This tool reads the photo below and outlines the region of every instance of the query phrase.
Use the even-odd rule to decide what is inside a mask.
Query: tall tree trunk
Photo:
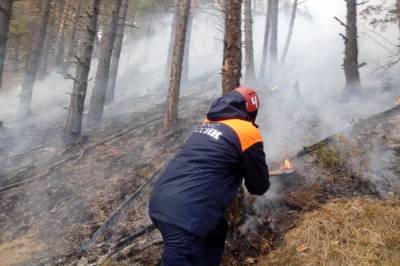
[[[121,0],[114,0],[112,3],[112,8],[110,24],[106,28],[100,44],[100,54],[98,66],[96,74],[95,83],[91,97],[90,102],[88,116],[88,124],[89,128],[93,129],[101,120],[103,115],[106,93],[109,77],[110,65],[114,42],[115,42],[116,33],[118,25],[118,17],[119,11],[121,7]]]
[[[253,37],[253,33],[252,4],[252,0],[244,0],[245,18],[245,54],[246,72],[245,79],[247,84],[251,84],[255,82],[255,73],[254,58]]]
[[[152,3],[150,7],[149,14],[147,18],[147,22],[148,22],[145,29],[145,39],[146,43],[150,43],[152,36],[153,38],[154,30],[154,21],[156,20],[157,16],[157,12],[159,8],[158,6],[158,2],[156,1],[149,1],[152,2]],[[143,56],[143,61],[148,61],[148,57],[150,52],[150,45],[146,45],[145,47],[145,51],[143,52],[144,58]]]
[[[224,94],[236,88],[240,85],[242,56],[241,49],[241,12],[242,0],[230,0],[225,2],[225,22],[224,45],[223,56],[222,79],[222,93]]]
[[[345,55],[343,67],[344,67],[345,77],[346,82],[345,89],[346,92],[350,92],[356,89],[360,88],[361,84],[360,79],[358,59],[358,42],[357,19],[357,0],[346,0],[347,6],[346,26],[345,47]]]
[[[77,0],[74,13],[72,28],[70,39],[68,43],[69,43],[66,54],[66,59],[63,65],[62,72],[65,74],[69,73],[68,72],[69,67],[73,58],[75,51],[77,47],[79,26],[80,16],[82,5],[83,0]]]
[[[192,34],[193,16],[193,11],[190,11],[189,15],[188,22],[186,37],[185,47],[183,63],[182,76],[182,83],[184,84],[189,82],[189,58],[190,54],[191,38]]]
[[[95,37],[94,46],[93,55],[92,53],[92,58],[97,58],[95,59],[99,58],[100,48],[100,42],[98,33]],[[100,23],[98,26],[97,32],[104,32],[103,29],[102,25]]]
[[[178,2],[179,8],[179,14],[177,19],[176,28],[175,32],[176,32],[174,49],[172,62],[171,67],[169,87],[168,91],[167,106],[167,112],[165,118],[164,125],[168,128],[178,121],[178,109],[182,68],[183,60],[184,56],[186,35],[188,23],[189,11],[190,13],[191,0],[183,0]]]
[[[84,105],[88,83],[88,78],[91,62],[94,40],[97,33],[97,24],[99,12],[100,0],[91,0],[88,6],[88,13],[87,21],[79,52],[78,58],[79,58],[76,70],[76,76],[74,81],[73,90],[70,99],[70,104],[66,124],[64,130],[64,143],[68,145],[77,141],[81,134]]]
[[[179,7],[178,2],[179,1],[175,0],[175,8],[173,16],[171,30],[170,34],[168,51],[167,58],[166,66],[164,76],[166,81],[169,78],[170,74],[171,67],[173,54],[175,41],[176,31],[176,27],[179,14]]]
[[[269,40],[271,27],[271,14],[272,4],[272,0],[268,0],[266,18],[265,29],[264,36],[263,53],[262,51],[261,65],[260,70],[259,77],[260,81],[265,79],[266,67],[269,44]]]
[[[67,24],[69,19],[69,15],[71,7],[68,3],[68,2],[64,4],[64,5],[60,22],[59,27],[57,41],[57,45],[55,59],[55,67],[61,69],[62,69],[63,65],[64,65],[65,49],[65,33],[67,29]]]
[[[16,72],[17,71],[18,71],[20,60],[20,54],[21,40],[22,36],[21,35],[17,35],[16,38],[16,43],[14,49],[15,50],[14,53],[13,65],[12,70]]]
[[[106,103],[110,103],[113,102],[114,98],[118,72],[120,57],[123,42],[125,26],[128,8],[129,0],[122,0],[121,8],[119,12],[119,19],[116,38],[115,37],[114,47],[112,55],[110,71],[110,75],[106,98]]]
[[[281,63],[284,63],[286,59],[291,41],[292,38],[295,21],[296,16],[297,12],[298,0],[294,0],[292,12],[291,17],[288,34],[286,40],[284,48],[281,59]]]
[[[57,39],[57,36],[59,21],[60,20],[58,15],[61,13],[64,7],[65,0],[59,1],[52,1],[48,22],[47,29],[41,55],[39,59],[38,71],[37,74],[36,79],[39,80],[43,79],[49,72],[54,63],[55,53],[56,52],[55,41],[53,41]]]
[[[279,1],[277,0],[272,0],[271,19],[271,41],[270,46],[271,62],[271,66],[274,67],[277,65],[278,49],[278,27],[279,7]]]
[[[18,114],[19,118],[25,118],[30,114],[31,110],[31,104],[34,84],[37,72],[37,68],[45,39],[46,34],[47,30],[48,21],[52,0],[44,0],[42,4],[39,27],[36,35],[36,39],[29,59],[27,63],[25,74],[23,82],[22,91],[20,97],[19,109]]]
[[[2,87],[2,79],[5,66],[6,52],[6,47],[8,36],[9,28],[12,12],[12,5],[13,1],[11,0],[0,0],[0,91]]]
[[[398,27],[400,31],[400,0],[396,0],[397,17],[398,21]]]

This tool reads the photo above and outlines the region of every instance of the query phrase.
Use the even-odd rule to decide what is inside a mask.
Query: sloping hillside
[[[158,263],[162,248],[162,243],[159,233],[152,227],[147,215],[147,202],[152,182],[168,160],[179,148],[195,125],[201,121],[210,103],[210,98],[192,96],[184,99],[181,107],[183,116],[177,127],[170,131],[162,131],[163,104],[142,112],[118,114],[108,119],[96,135],[67,150],[60,147],[35,149],[18,156],[12,155],[1,162],[1,232],[0,258],[10,264],[30,265],[57,264],[149,265]],[[356,219],[347,216],[346,208],[353,202],[360,203],[358,211],[364,214],[371,208],[379,213],[386,205],[395,215],[398,211],[400,166],[398,162],[400,155],[400,108],[396,108],[360,122],[342,134],[330,137],[316,144],[306,147],[295,157],[291,159],[295,172],[272,178],[272,188],[264,197],[254,198],[246,195],[245,202],[246,209],[237,209],[234,231],[229,234],[224,261],[226,265],[237,265],[273,262],[284,263],[283,259],[293,256],[293,263],[302,264],[303,253],[317,256],[309,262],[317,264],[327,259],[331,256],[320,257],[310,243],[317,243],[318,234],[307,233],[303,228],[310,223],[318,223],[317,217],[325,221],[320,230],[348,230]],[[383,245],[368,246],[377,252],[389,245],[386,241],[392,241],[394,250],[399,246],[398,239],[394,235],[392,240],[383,239]],[[321,238],[327,250],[332,243],[339,253],[349,248],[345,239],[343,243],[328,242]],[[388,232],[374,231],[370,225],[379,222],[372,213],[365,225],[370,234],[385,234]],[[385,218],[384,222],[392,225],[388,230],[394,230],[398,224],[398,215]],[[281,161],[270,164],[272,168],[280,167]],[[364,242],[358,241],[351,246],[358,248]],[[354,263],[358,262],[359,256],[354,256]],[[304,231],[304,239],[298,236]]]

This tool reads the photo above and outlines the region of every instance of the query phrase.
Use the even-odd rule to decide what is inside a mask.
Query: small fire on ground
[[[280,168],[280,170],[287,171],[288,171],[293,169],[293,165],[289,159],[286,159],[283,164]]]

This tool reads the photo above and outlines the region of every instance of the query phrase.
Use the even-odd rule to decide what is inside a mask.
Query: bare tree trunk
[[[116,38],[114,43],[114,47],[112,55],[110,71],[110,76],[109,81],[106,98],[106,103],[108,104],[114,101],[114,97],[117,79],[119,64],[123,41],[126,20],[128,8],[129,0],[122,0],[121,7],[119,13],[119,19]]]
[[[170,74],[171,67],[173,54],[175,41],[176,29],[177,21],[179,13],[179,7],[178,2],[179,1],[175,0],[175,9],[173,17],[170,35],[169,41],[169,45],[167,59],[164,77],[166,81],[169,78]]]
[[[86,13],[88,14],[87,21],[84,34],[82,38],[82,43],[79,52],[78,58],[79,58],[76,70],[76,76],[74,81],[73,90],[70,99],[70,104],[66,124],[64,130],[64,141],[66,145],[76,142],[79,138],[81,134],[83,112],[88,82],[88,78],[90,67],[94,41],[97,30],[97,23],[99,12],[100,0],[91,0]]]
[[[99,58],[100,48],[100,42],[98,34],[95,37],[94,46],[93,55],[92,53],[92,58],[97,58],[95,59]],[[103,29],[102,25],[99,24],[98,27],[97,32],[104,32]]]
[[[109,77],[110,66],[113,47],[115,40],[118,23],[118,17],[119,11],[121,7],[121,0],[116,0],[112,2],[112,10],[110,24],[106,28],[100,44],[100,53],[99,62],[96,74],[95,83],[91,97],[90,102],[88,116],[88,124],[89,128],[93,129],[101,120],[103,115],[106,93]]]
[[[6,47],[8,36],[10,22],[11,18],[12,10],[12,5],[13,1],[11,0],[0,0],[0,89],[1,91],[2,84],[2,80],[5,63],[6,55]]]
[[[154,34],[154,21],[156,20],[158,8],[158,2],[156,1],[149,1],[152,3],[150,7],[149,14],[148,18],[147,19],[148,22],[145,31],[145,37],[146,43],[150,43],[150,41]],[[145,46],[145,50],[143,53],[144,56],[143,61],[148,61],[148,57],[150,52],[150,46],[148,45]]]
[[[346,36],[344,37],[345,43],[345,56],[343,65],[344,69],[346,82],[345,89],[346,93],[360,88],[361,84],[360,79],[358,59],[358,42],[357,19],[357,0],[346,0],[347,6],[347,11]]]
[[[67,74],[70,65],[74,55],[77,45],[78,38],[77,38],[79,27],[80,16],[81,12],[80,11],[82,7],[82,0],[78,0],[75,7],[74,15],[70,40],[69,41],[69,45],[66,54],[66,59],[63,65],[62,73]]]
[[[223,56],[222,79],[222,93],[224,94],[240,86],[241,70],[242,57],[241,48],[241,12],[242,0],[232,0],[228,1],[225,1],[225,24],[224,45]]]
[[[292,12],[291,17],[288,34],[287,37],[282,55],[281,59],[281,63],[284,63],[286,59],[291,41],[292,38],[295,21],[296,16],[297,12],[298,0],[294,0]]]
[[[61,69],[62,69],[63,65],[64,65],[65,47],[65,33],[67,29],[67,23],[69,18],[70,8],[71,7],[68,3],[68,2],[64,4],[58,32],[56,53],[55,58],[55,67]]]
[[[400,31],[400,0],[396,0],[397,17],[398,21],[398,27]]]
[[[52,0],[44,0],[41,11],[39,27],[36,36],[36,40],[31,54],[27,64],[23,83],[22,90],[20,97],[19,109],[18,114],[19,118],[25,118],[30,114],[31,110],[31,104],[34,84],[37,72],[37,68],[45,39],[46,34],[47,30],[48,21]]]
[[[245,79],[247,84],[251,84],[255,82],[255,73],[254,58],[253,37],[253,33],[252,4],[252,0],[244,0],[245,18],[245,56],[246,70],[246,74]]]
[[[167,112],[165,118],[164,125],[168,128],[178,121],[178,109],[182,68],[185,46],[186,35],[188,23],[188,19],[191,5],[191,0],[183,0],[178,2],[179,8],[179,14],[177,19],[176,30],[175,42],[172,62],[171,67],[170,79],[169,86],[167,102]]]
[[[279,1],[277,0],[272,0],[271,17],[271,41],[270,45],[271,61],[271,66],[273,67],[277,65],[278,51],[278,27],[279,7]]]
[[[269,38],[270,34],[271,22],[271,14],[272,4],[272,0],[268,0],[266,18],[265,28],[264,37],[263,51],[262,54],[260,70],[259,77],[260,80],[264,80],[265,78],[266,67],[268,50]]]
[[[19,67],[20,59],[20,54],[21,40],[22,36],[21,35],[17,35],[16,38],[16,43],[14,49],[15,50],[14,53],[13,65],[12,70],[14,71],[18,71]]]
[[[44,42],[44,47],[42,48],[42,52],[40,56],[39,61],[38,70],[36,78],[38,80],[42,80],[49,72],[54,63],[56,49],[54,40],[57,39],[57,35],[59,22],[59,18],[58,16],[62,11],[64,7],[65,0],[58,1],[52,1],[48,22],[47,29]]]
[[[186,40],[185,47],[183,63],[182,76],[182,83],[184,84],[189,82],[189,59],[190,53],[191,39],[192,33],[193,17],[193,13],[192,10],[189,14],[187,30],[186,36]]]

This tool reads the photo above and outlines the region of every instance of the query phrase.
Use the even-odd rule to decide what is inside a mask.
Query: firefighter
[[[161,232],[164,242],[164,248],[161,265],[219,265],[223,254],[225,240],[228,228],[224,215],[227,208],[234,199],[244,178],[245,186],[250,193],[256,195],[263,195],[270,186],[268,167],[265,160],[262,137],[255,122],[260,103],[259,98],[253,89],[242,86],[219,98],[213,103],[207,115],[207,119],[193,132],[184,145],[168,165],[155,184],[151,197],[149,207],[149,214],[154,224]]]

